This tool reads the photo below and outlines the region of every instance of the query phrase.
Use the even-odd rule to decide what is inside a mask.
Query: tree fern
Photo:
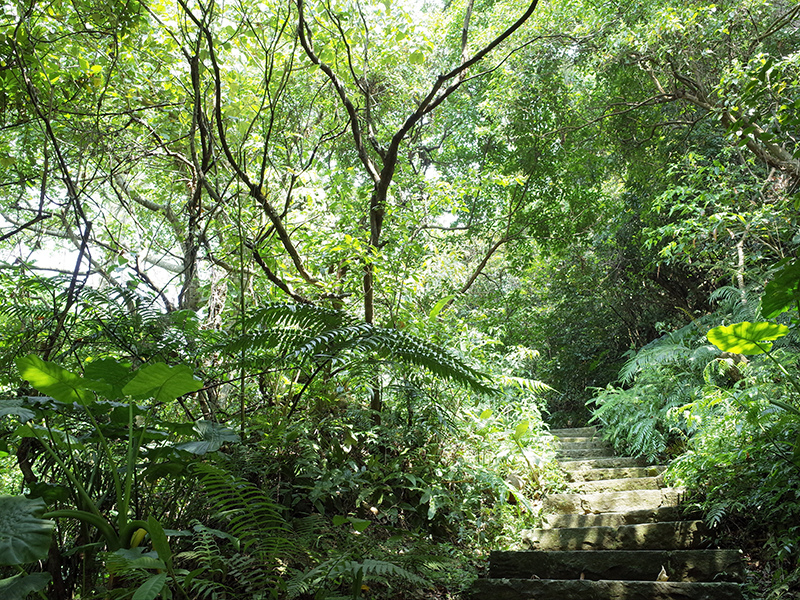
[[[398,330],[378,327],[364,322],[360,322],[342,312],[309,305],[272,303],[255,311],[245,322],[246,333],[237,339],[220,345],[220,349],[237,356],[248,355],[251,361],[265,360],[272,366],[302,364],[309,361],[319,364],[330,362],[333,368],[380,358],[425,369],[437,377],[463,385],[481,393],[490,393],[494,391],[482,374],[444,348]]]
[[[660,341],[664,339],[660,337],[657,344],[645,346],[625,363],[620,371],[619,378],[624,383],[630,383],[645,369],[652,366],[685,362],[692,355],[692,349],[681,343],[671,343],[664,341]]]
[[[734,286],[723,286],[710,294],[709,301],[718,304],[718,310],[727,313],[729,318],[734,322],[753,319],[755,315],[755,311],[759,304],[760,292],[754,293],[753,289],[749,288],[744,291]]]

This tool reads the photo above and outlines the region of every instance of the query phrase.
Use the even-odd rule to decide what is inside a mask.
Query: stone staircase
[[[740,551],[707,549],[702,521],[686,518],[678,507],[681,490],[663,486],[664,466],[650,466],[638,459],[614,456],[613,451],[598,439],[596,428],[589,428],[550,430],[559,439],[559,462],[568,474],[570,491],[545,498],[543,527],[524,531],[522,537],[531,549],[526,551],[496,551],[491,553],[488,577],[477,581],[470,592],[472,600],[741,600],[742,560]]]

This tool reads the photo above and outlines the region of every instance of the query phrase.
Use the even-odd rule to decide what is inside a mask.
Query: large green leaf
[[[96,391],[108,399],[115,399],[123,397],[123,388],[127,382],[131,379],[131,367],[130,363],[122,363],[112,359],[103,359],[86,363],[84,369],[84,373],[86,380],[86,386]]]
[[[22,378],[30,382],[32,386],[41,392],[50,396],[59,401],[69,404],[76,402],[83,405],[90,404],[93,395],[86,389],[85,383],[81,377],[68,371],[53,363],[44,361],[36,355],[31,354],[25,357],[17,358],[15,362]]]
[[[148,530],[153,548],[157,553],[160,559],[166,564],[168,569],[172,569],[172,552],[169,546],[168,539],[160,522],[151,515],[148,519]]]
[[[54,525],[53,521],[39,518],[46,508],[44,501],[40,498],[31,499],[21,496],[0,496],[0,565],[12,565],[29,563],[46,558],[51,542],[52,532]]]
[[[28,597],[32,593],[41,591],[48,585],[52,577],[49,573],[38,572],[26,575],[19,574],[11,577],[0,580],[0,596],[5,600],[23,600]]]
[[[707,335],[709,341],[723,351],[739,354],[755,355],[770,351],[772,346],[770,342],[786,335],[790,329],[784,325],[766,322],[751,323],[747,321],[726,326],[722,326],[711,329]]]
[[[155,363],[139,370],[131,381],[122,388],[123,393],[131,396],[152,398],[158,402],[169,402],[185,394],[198,390],[203,386],[202,382],[194,378],[192,370],[187,365],[179,365],[171,367],[163,363]]]
[[[784,263],[766,286],[761,298],[761,313],[766,318],[773,318],[779,314],[793,308],[797,308],[800,301],[800,261],[792,261]]]
[[[201,455],[218,450],[224,442],[239,442],[239,437],[237,433],[229,428],[214,422],[206,420],[199,420],[196,424],[195,429],[201,438],[199,441],[188,442],[178,445],[177,448],[196,454]]]
[[[431,310],[428,316],[430,320],[431,319],[435,319],[441,312],[451,301],[455,299],[455,295],[448,295],[437,302]]]
[[[166,583],[167,573],[160,573],[151,576],[137,589],[132,598],[132,600],[154,600],[162,591]]]
[[[22,406],[23,400],[19,399],[5,399],[0,401],[0,416],[11,415],[16,415],[23,423],[34,418],[35,414],[30,408],[24,407]]]

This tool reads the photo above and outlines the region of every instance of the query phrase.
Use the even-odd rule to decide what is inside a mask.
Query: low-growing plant
[[[174,569],[172,552],[161,521],[174,521],[180,511],[149,503],[148,498],[169,492],[172,484],[197,457],[219,449],[223,443],[239,440],[234,432],[219,424],[206,421],[175,423],[161,416],[176,399],[203,386],[188,367],[157,363],[132,371],[130,365],[107,359],[86,363],[83,377],[32,355],[17,359],[20,376],[42,395],[17,396],[3,400],[3,415],[16,417],[22,424],[7,429],[5,444],[16,446],[17,459],[24,474],[28,495],[14,501],[35,507],[43,520],[37,528],[15,536],[16,545],[29,551],[19,563],[31,562],[48,522],[58,521],[57,551],[49,570],[60,578],[51,597],[70,596],[72,587],[80,586],[83,594],[93,593],[97,586],[107,589],[135,587],[135,598],[152,598],[171,587],[186,598],[179,574]],[[104,569],[108,576],[103,583],[99,577]],[[153,548],[146,553],[145,542]]]

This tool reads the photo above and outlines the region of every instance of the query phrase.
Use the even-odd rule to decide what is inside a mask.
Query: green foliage
[[[602,425],[602,436],[613,445],[618,452],[625,455],[645,457],[649,462],[656,462],[666,455],[671,445],[682,431],[669,419],[673,409],[686,403],[692,390],[690,385],[674,384],[670,381],[674,373],[664,370],[652,369],[650,382],[639,381],[636,386],[628,390],[617,388],[610,386],[596,395],[593,401],[597,406],[591,420]]]
[[[561,486],[545,425],[580,425],[590,418],[589,396],[598,388],[594,418],[620,451],[660,459],[688,449],[700,457],[680,471],[696,490],[711,481],[711,495],[697,498],[720,529],[765,505],[776,516],[767,541],[791,586],[796,532],[773,508],[794,503],[798,402],[795,323],[784,313],[798,305],[798,6],[771,0],[751,4],[550,2],[542,5],[504,43],[475,64],[469,63],[520,11],[513,3],[430,3],[414,9],[386,2],[112,3],[54,1],[0,4],[0,385],[0,450],[4,481],[45,502],[58,525],[50,596],[282,598],[286,581],[304,582],[306,594],[400,596],[419,578],[460,589],[474,574],[465,553],[513,543],[519,526],[536,524],[538,499]],[[44,585],[39,573],[0,584],[19,590]],[[726,477],[765,484],[750,497]],[[738,443],[744,456],[705,429],[708,424]]]
[[[0,593],[10,600],[23,600],[35,592],[40,592],[51,582],[51,575],[48,573],[33,573],[29,574],[20,574],[4,579],[0,579]]]
[[[41,498],[31,499],[21,496],[0,496],[0,513],[2,517],[2,526],[0,526],[0,565],[15,565],[29,563],[46,558],[51,542],[54,525],[53,521],[41,518],[45,510],[45,503]]]
[[[710,330],[707,335],[709,340],[722,351],[746,355],[756,355],[769,352],[773,346],[770,342],[786,335],[789,331],[788,326],[767,322],[751,323],[746,321],[725,326],[721,326]]]
[[[17,444],[22,461],[30,461],[24,447],[34,441],[43,452],[32,467],[52,482],[53,489],[29,482],[34,499],[4,497],[8,516],[20,512],[21,506],[11,509],[10,502],[32,504],[30,510],[42,512],[46,502],[51,506],[44,516],[64,522],[67,530],[74,528],[70,521],[78,521],[78,531],[91,531],[83,545],[107,548],[110,554],[109,573],[118,568],[145,578],[133,594],[140,598],[154,598],[168,584],[180,589],[172,564],[172,552],[160,520],[140,514],[143,507],[136,497],[159,490],[159,478],[165,473],[180,473],[200,450],[205,453],[239,437],[218,425],[203,421],[196,425],[200,434],[214,439],[180,444],[178,436],[192,436],[192,427],[164,420],[157,413],[178,397],[198,389],[200,385],[186,366],[153,365],[131,372],[129,366],[109,360],[98,361],[101,365],[88,366],[84,378],[51,363],[29,355],[17,360],[21,376],[40,391],[51,395],[42,397],[29,396],[15,401],[17,409],[7,413],[16,415],[28,423],[8,432],[6,442]],[[53,522],[16,516],[15,523],[29,525],[30,531],[22,530],[8,538],[38,549],[36,553],[11,557],[15,563],[28,563],[48,552]],[[114,568],[114,553],[135,549],[140,541],[136,530],[147,533],[159,563],[143,564],[134,556],[116,555],[118,565]],[[166,573],[151,574],[147,569],[163,569]],[[41,534],[39,543],[32,537],[37,531]],[[136,402],[128,394],[136,394]]]
[[[367,360],[371,356],[386,356],[394,361],[422,368],[443,379],[448,379],[484,394],[495,391],[484,379],[480,372],[472,368],[445,349],[395,329],[378,327],[358,321],[342,312],[308,305],[273,303],[255,311],[248,319],[245,326],[250,333],[224,347],[231,353],[242,352],[257,355],[267,352],[284,361],[298,362],[309,361],[318,365],[330,362],[333,369]]]
[[[350,590],[346,598],[361,599],[364,589],[369,589],[369,583],[386,583],[392,580],[399,581],[410,585],[417,589],[423,589],[431,585],[425,579],[399,566],[387,561],[368,559],[361,561],[353,561],[335,557],[292,579],[287,585],[288,598],[295,598],[304,594],[314,593],[314,597],[333,599],[338,597],[330,594],[330,590],[343,587]]]
[[[707,524],[716,531],[722,542],[743,546],[763,544],[764,557],[776,564],[770,591],[759,591],[760,597],[779,597],[780,590],[790,589],[797,577],[795,562],[800,550],[800,540],[795,524],[800,506],[797,500],[800,483],[800,428],[797,380],[792,374],[798,361],[794,330],[797,320],[792,318],[791,326],[767,322],[741,322],[711,328],[707,335],[715,347],[703,346],[699,333],[707,323],[725,321],[742,314],[742,306],[730,312],[725,302],[741,301],[742,294],[716,294],[724,303],[716,313],[651,343],[633,356],[621,374],[632,384],[629,389],[609,388],[596,395],[595,419],[604,424],[604,436],[625,452],[637,452],[655,461],[667,454],[677,455],[666,474],[669,481],[687,487],[695,505],[704,512]],[[784,285],[795,285],[779,268],[777,277],[766,288],[767,305],[775,297],[788,298]],[[780,300],[785,309],[793,308],[793,302]],[[754,302],[743,312],[752,314]]]
[[[800,261],[793,259],[786,259],[777,263],[775,272],[771,280],[765,287],[761,300],[761,311],[764,318],[774,318],[780,314],[789,310],[796,309],[800,312]]]
[[[240,542],[242,551],[257,557],[264,565],[267,570],[280,554],[285,552],[291,547],[289,530],[280,514],[280,509],[264,492],[248,482],[237,479],[224,470],[209,464],[198,463],[192,467],[202,484],[211,514],[224,523],[226,529]]]

